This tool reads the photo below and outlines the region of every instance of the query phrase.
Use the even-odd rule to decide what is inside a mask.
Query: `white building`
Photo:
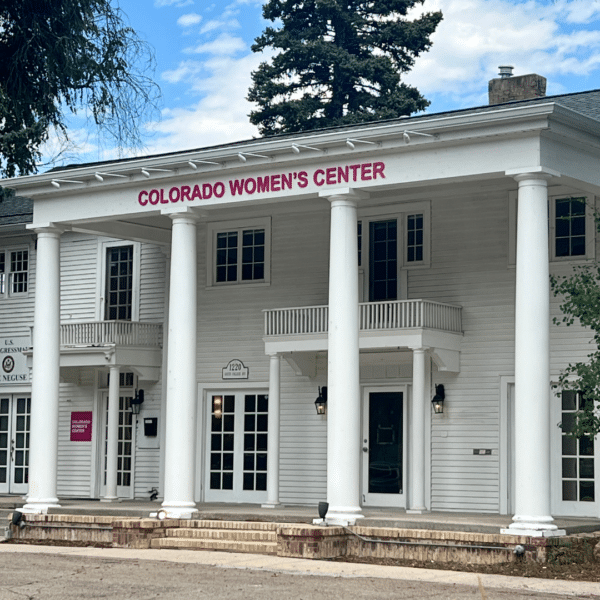
[[[43,513],[64,497],[147,498],[155,487],[169,516],[190,516],[200,502],[311,504],[328,500],[330,522],[354,522],[364,507],[385,506],[414,511],[465,511],[515,515],[511,531],[558,534],[551,515],[600,516],[600,452],[590,443],[565,437],[557,425],[575,410],[573,397],[550,389],[562,368],[589,353],[589,332],[550,325],[560,310],[549,290],[549,273],[569,273],[573,266],[595,259],[597,248],[592,210],[600,193],[600,91],[508,102],[472,109],[249,141],[163,155],[78,166],[4,182],[34,204],[32,223],[15,237],[3,236],[0,311],[3,351],[14,359],[4,362],[0,394],[0,493],[26,493],[27,410],[31,409],[28,510]],[[140,388],[145,392],[140,415],[131,415],[130,402]],[[327,387],[326,415],[316,414],[315,398]],[[445,392],[443,414],[432,414],[435,393]],[[514,77],[497,84],[512,90],[530,79]],[[31,382],[24,360],[33,365]]]

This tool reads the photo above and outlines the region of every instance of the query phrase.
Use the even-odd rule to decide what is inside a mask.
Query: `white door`
[[[28,490],[28,472],[31,399],[29,395],[21,394],[0,396],[0,493],[21,494],[26,494]]]
[[[406,506],[406,408],[406,388],[366,388],[364,392],[363,410],[362,473],[363,505],[370,506],[385,506],[402,508]]]
[[[131,412],[130,403],[133,393],[121,391],[119,399],[117,476],[117,497],[122,498],[134,498],[133,468],[135,448],[135,435],[134,418]],[[102,396],[102,413],[103,417],[102,438],[102,444],[101,497],[106,494],[107,435],[108,423],[108,393],[104,392]]]
[[[221,392],[208,393],[207,412],[207,435],[205,501],[261,503],[267,501],[268,402],[268,393],[247,392]]]
[[[593,439],[587,437],[576,439],[562,432],[559,427],[555,425],[553,435],[553,446],[552,479],[554,503],[553,508],[553,515],[565,516],[600,517],[600,435]],[[573,414],[581,407],[582,399],[578,393],[571,391],[565,391],[553,396],[555,423],[560,422],[567,431],[573,421]]]

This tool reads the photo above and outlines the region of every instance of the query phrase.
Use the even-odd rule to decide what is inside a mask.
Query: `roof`
[[[374,124],[412,123],[435,116],[466,115],[490,112],[506,107],[535,105],[543,103],[554,102],[600,122],[600,89],[587,91],[550,96],[545,96],[533,99],[503,103],[436,113],[428,113],[385,120],[350,124],[342,126],[317,129],[293,133],[279,134],[246,140],[190,149],[148,155],[89,163],[77,163],[54,168],[50,172],[56,172],[79,168],[119,163],[124,163],[142,158],[156,158],[174,156],[184,152],[194,152],[234,147],[255,141],[266,140],[291,139],[313,133],[331,132],[348,130],[366,124]]]
[[[33,201],[25,197],[9,194],[0,200],[0,226],[22,225],[33,222]]]

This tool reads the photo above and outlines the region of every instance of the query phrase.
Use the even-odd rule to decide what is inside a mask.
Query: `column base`
[[[431,512],[426,508],[424,507],[420,508],[414,508],[408,509],[406,510],[406,514],[423,514]]]
[[[330,507],[325,517],[320,524],[339,526],[350,526],[356,524],[356,521],[364,518],[360,508],[348,508],[344,507],[334,508]],[[321,521],[319,518],[314,521]]]
[[[263,504],[261,504],[261,508],[271,508],[271,509],[282,506],[281,503],[277,502],[267,502]]]
[[[24,514],[47,514],[50,508],[61,508],[58,498],[51,498],[49,499],[28,499],[27,503],[23,507],[18,510]]]
[[[512,524],[507,528],[499,530],[502,534],[528,536],[531,537],[556,537],[566,535],[566,531],[558,528],[554,523],[552,516],[543,516],[539,517],[514,515]]]
[[[117,497],[112,497],[108,496],[103,498],[102,499],[101,497],[100,502],[109,503],[118,503],[122,501],[121,499]]]
[[[184,503],[186,502],[178,503],[162,503],[162,510],[158,511],[158,513],[151,513],[156,515],[156,517],[162,520],[166,518],[171,519],[193,519],[195,515],[197,515],[198,511],[195,503]]]

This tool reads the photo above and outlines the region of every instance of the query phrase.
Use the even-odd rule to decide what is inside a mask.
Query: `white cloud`
[[[155,0],[154,5],[155,7],[159,8],[167,6],[171,6],[174,5],[178,7],[184,7],[189,5],[194,4],[194,0]]]
[[[184,53],[193,54],[232,55],[247,49],[246,43],[241,38],[232,36],[226,33],[223,33],[213,41],[201,44],[197,46],[184,49]]]
[[[202,19],[202,16],[195,13],[191,13],[180,16],[176,23],[182,27],[187,28],[200,23]]]
[[[430,51],[417,58],[415,68],[403,78],[405,82],[415,86],[427,97],[436,94],[452,97],[458,106],[473,106],[487,103],[487,81],[497,75],[499,65],[514,65],[516,75],[535,72],[548,78],[548,94],[562,91],[552,83],[552,74],[588,74],[600,64],[600,34],[594,26],[588,31],[581,27],[571,30],[564,26],[566,18],[591,19],[600,13],[600,3],[589,11],[590,0],[585,5],[579,0],[559,0],[546,4],[537,1],[518,2],[506,0],[426,0],[419,12],[442,10],[444,19],[432,37],[433,45]]]
[[[240,23],[235,19],[230,19],[226,20],[221,19],[217,20],[211,20],[206,22],[203,26],[200,31],[201,35],[219,29],[236,29],[240,28]]]
[[[251,73],[265,57],[250,53],[238,58],[226,56],[215,56],[203,63],[190,62],[181,65],[181,74],[189,78],[188,84],[192,90],[202,95],[202,99],[197,103],[186,108],[164,110],[161,122],[153,124],[151,128],[158,136],[150,148],[150,152],[163,152],[207,146],[245,139],[258,135],[257,129],[249,123],[248,115],[253,106],[245,99],[251,84]]]

